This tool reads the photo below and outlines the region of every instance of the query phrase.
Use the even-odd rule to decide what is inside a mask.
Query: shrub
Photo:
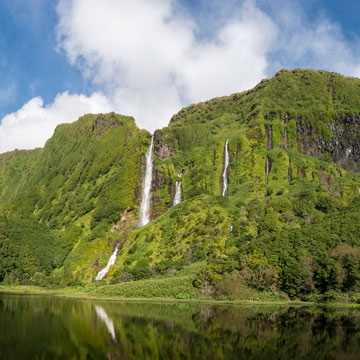
[[[37,286],[46,286],[47,282],[47,278],[45,274],[40,272],[37,272],[33,275],[32,280],[33,284]]]

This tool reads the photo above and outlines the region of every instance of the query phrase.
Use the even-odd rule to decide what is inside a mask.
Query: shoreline
[[[325,306],[343,308],[360,308],[360,304],[335,302],[336,303],[327,303],[307,302],[299,300],[275,301],[237,300],[229,300],[201,299],[197,298],[193,299],[182,299],[158,297],[141,298],[137,297],[132,298],[128,297],[92,295],[75,288],[73,289],[69,288],[66,290],[37,288],[30,286],[8,287],[10,286],[0,286],[0,293],[19,295],[40,295],[53,296],[76,300],[95,300],[121,302],[153,303],[172,304],[183,304],[229,306],[296,306],[323,307]]]

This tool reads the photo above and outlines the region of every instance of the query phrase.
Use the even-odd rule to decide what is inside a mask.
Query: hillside
[[[355,298],[360,290],[360,173],[360,80],[322,71],[296,69],[291,71],[281,70],[271,79],[264,80],[251,90],[189,106],[173,116],[168,126],[154,133],[154,166],[152,177],[151,223],[137,229],[146,154],[152,137],[147,131],[138,129],[133,118],[112,114],[85,115],[73,124],[60,125],[42,150],[12,152],[0,155],[0,281],[7,283],[36,283],[41,285],[62,286],[78,284],[93,284],[98,271],[104,267],[115,247],[119,248],[118,258],[103,281],[96,282],[94,291],[100,293],[133,296],[146,289],[140,296],[155,296],[163,292],[174,297],[192,297],[201,296],[232,299],[258,296],[259,292],[306,299],[312,296],[332,297],[336,293],[344,293]],[[176,182],[181,182],[183,202],[173,207]],[[224,169],[227,149],[229,156],[229,166]]]

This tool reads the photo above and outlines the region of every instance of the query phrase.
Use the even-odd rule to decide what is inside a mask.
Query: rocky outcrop
[[[95,134],[95,138],[97,138],[103,134],[106,131],[111,128],[116,128],[123,125],[123,122],[117,117],[115,113],[105,114],[99,114],[95,120],[92,126],[92,132],[96,133]]]
[[[332,122],[323,122],[323,131],[319,131],[319,129],[311,125],[311,120],[315,116],[305,117],[298,117],[296,120],[298,150],[305,154],[320,158],[323,154],[328,153],[333,161],[337,163],[347,170],[360,171],[360,114],[348,113],[343,115],[335,114]],[[322,134],[326,131],[327,135]]]
[[[171,151],[170,146],[167,141],[169,137],[161,131],[155,131],[154,134],[154,154],[156,159],[160,160],[164,160],[168,159],[172,156],[175,155],[175,151]]]

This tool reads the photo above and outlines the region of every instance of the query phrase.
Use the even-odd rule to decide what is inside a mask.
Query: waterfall
[[[95,310],[97,315],[105,324],[111,337],[114,341],[116,341],[116,337],[114,324],[112,320],[108,315],[102,306],[95,305]]]
[[[267,186],[268,182],[268,179],[270,171],[271,163],[270,164],[270,160],[267,156],[266,158],[265,169],[265,182]]]
[[[152,137],[150,146],[146,154],[146,169],[143,184],[142,199],[140,207],[139,216],[140,216],[139,227],[148,224],[150,221],[150,213],[151,191],[152,180],[153,162],[153,137]]]
[[[287,150],[288,135],[287,131],[288,121],[288,115],[289,114],[285,113],[284,120],[284,149]]]
[[[225,147],[225,157],[224,170],[222,175],[223,179],[223,185],[222,196],[226,196],[227,195],[228,181],[228,175],[227,170],[228,172],[229,159],[229,155],[228,146],[229,140],[226,140]]]
[[[273,144],[272,125],[265,125],[265,131],[267,138],[267,150],[270,151],[272,150],[273,146]]]
[[[118,245],[115,249],[115,250],[111,256],[105,268],[98,272],[98,273],[95,280],[98,281],[103,279],[108,272],[111,266],[115,264],[116,259],[119,248],[118,249]]]
[[[291,159],[289,158],[288,174],[288,183],[291,184],[292,178],[292,172]]]
[[[176,181],[175,186],[175,194],[174,198],[173,205],[174,206],[180,203],[182,199],[182,186],[181,181]],[[182,175],[181,171],[178,175],[178,176],[180,179]]]

